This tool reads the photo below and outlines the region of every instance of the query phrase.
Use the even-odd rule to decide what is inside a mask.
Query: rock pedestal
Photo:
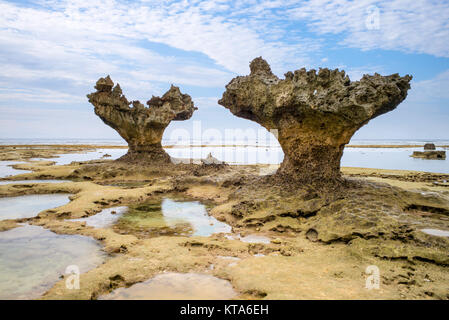
[[[251,75],[235,77],[227,86],[222,98],[218,103],[230,110],[234,115],[257,122],[268,130],[277,129],[279,142],[284,152],[284,159],[277,174],[289,180],[303,183],[330,182],[340,180],[340,162],[344,147],[358,129],[374,118],[394,109],[406,98],[412,77],[408,75],[401,77],[397,74],[387,76],[375,75],[364,75],[360,81],[351,82],[344,71],[324,69],[308,71],[304,68],[285,74],[285,79],[280,79],[273,74],[267,62],[260,57],[250,63]]]
[[[129,102],[123,94],[118,83],[115,87],[113,82],[108,75],[107,77],[98,79],[95,87],[96,92],[87,95],[90,103],[94,105],[95,109],[95,114],[101,118],[103,122],[117,131],[123,139],[127,141],[129,148],[128,153],[119,160],[135,161],[146,160],[160,162],[170,162],[170,157],[162,148],[161,142],[164,131],[171,121],[188,120],[196,109],[190,96],[186,94],[182,94],[179,88],[172,85],[170,89],[161,97],[153,97],[147,102],[148,108],[138,101]]]

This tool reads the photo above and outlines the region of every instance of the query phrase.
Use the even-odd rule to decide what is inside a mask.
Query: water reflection
[[[341,162],[341,166],[346,167],[356,167],[386,169],[397,170],[410,170],[431,172],[438,173],[449,173],[449,157],[445,160],[430,160],[411,158],[410,155],[415,151],[422,151],[422,148],[351,148],[345,148]],[[238,147],[194,147],[172,148],[166,149],[170,156],[183,159],[188,158],[198,159],[202,158],[206,158],[209,153],[219,160],[224,161],[230,164],[280,164],[283,160],[284,155],[281,148],[277,146],[263,147],[264,148],[236,146]]]
[[[30,160],[35,161],[54,161],[56,165],[65,165],[69,164],[73,162],[80,162],[85,161],[96,160],[104,158],[104,159],[113,160],[117,159],[127,153],[128,149],[116,149],[112,148],[110,149],[99,149],[92,151],[88,151],[81,153],[75,153],[61,154],[56,157],[52,158],[34,158]]]
[[[15,169],[10,165],[18,164],[18,162],[16,161],[0,161],[0,178],[3,178],[8,176],[32,172],[28,170],[23,170]]]
[[[95,240],[84,236],[74,235],[59,235],[38,226],[26,225],[0,233],[0,299],[33,299],[37,298],[53,286],[65,272],[68,265],[75,265],[79,267],[80,272],[85,272],[102,263],[107,257]]]
[[[45,194],[43,195],[29,195],[13,197],[0,198],[0,220],[13,219],[28,218],[36,216],[41,211],[61,206],[69,202],[69,198],[70,194]]]
[[[140,236],[177,235],[182,235],[209,236],[215,233],[228,233],[232,230],[231,226],[219,221],[209,215],[205,206],[197,201],[176,201],[166,198],[162,200],[155,200],[134,206],[120,218],[114,228],[117,231],[121,233],[131,233]]]
[[[98,213],[94,215],[85,218],[68,220],[71,221],[75,221],[86,222],[86,225],[91,226],[97,228],[105,228],[113,226],[116,222],[122,215],[128,211],[128,207],[124,206],[117,207],[109,208],[105,209]]]
[[[435,236],[444,237],[449,237],[449,231],[442,230],[436,229],[422,229],[421,231],[427,234]]]

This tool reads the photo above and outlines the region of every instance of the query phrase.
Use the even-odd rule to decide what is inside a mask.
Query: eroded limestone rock
[[[285,74],[285,79],[281,79],[273,74],[267,62],[260,57],[250,63],[251,75],[235,77],[227,86],[222,98],[218,103],[230,110],[236,116],[255,121],[269,130],[277,129],[279,141],[285,156],[277,174],[290,180],[303,183],[338,181],[340,177],[340,160],[345,146],[356,131],[370,120],[392,110],[406,98],[412,77],[408,75],[401,77],[397,74],[387,76],[375,75],[364,75],[360,81],[351,82],[344,71],[324,69],[308,71],[304,68]]]
[[[135,160],[144,159],[155,161],[170,162],[170,157],[162,148],[161,142],[164,131],[171,121],[186,120],[190,118],[195,110],[197,109],[189,95],[181,93],[179,88],[172,85],[170,89],[161,97],[153,97],[147,102],[148,108],[138,101],[129,102],[123,94],[119,84],[114,87],[114,83],[109,76],[97,80],[95,88],[97,91],[87,95],[90,103],[94,105],[95,109],[95,114],[101,118],[103,122],[117,131],[127,142],[129,146],[129,152],[120,160]]]
[[[414,151],[412,155],[412,157],[417,158],[429,159],[444,160],[446,159],[446,152],[444,151],[423,151],[425,152],[418,151]]]

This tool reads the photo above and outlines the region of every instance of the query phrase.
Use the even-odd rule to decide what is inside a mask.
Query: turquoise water
[[[12,219],[27,218],[34,217],[41,211],[61,206],[66,204],[70,201],[69,198],[70,194],[45,194],[43,195],[29,195],[14,197],[10,197],[0,198],[0,220]]]
[[[96,241],[88,237],[76,235],[59,235],[38,226],[25,225],[20,227],[6,231],[0,233],[0,299],[34,299],[39,297],[54,285],[66,271],[67,266],[76,265],[81,273],[86,272],[100,264],[106,259],[106,255]]]

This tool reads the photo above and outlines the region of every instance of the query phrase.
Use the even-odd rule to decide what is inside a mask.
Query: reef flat
[[[109,257],[105,262],[80,275],[80,290],[67,289],[64,277],[43,295],[41,299],[96,299],[117,289],[146,281],[165,272],[206,274],[229,281],[236,293],[235,299],[449,299],[449,241],[448,237],[431,235],[420,230],[428,229],[449,231],[449,190],[447,186],[449,175],[409,171],[354,168],[342,168],[342,183],[325,189],[295,184],[290,187],[273,175],[278,166],[260,165],[153,164],[127,163],[105,159],[58,165],[51,161],[27,161],[34,158],[51,158],[67,152],[85,152],[87,147],[71,146],[35,146],[31,148],[0,147],[0,159],[21,162],[13,167],[30,171],[7,178],[11,180],[21,180],[19,184],[0,185],[0,197],[62,193],[71,194],[69,203],[56,208],[42,211],[35,217],[0,221],[0,231],[21,228],[21,223],[43,227],[58,234],[88,236],[98,241]],[[202,203],[211,217],[232,227],[231,233],[215,233],[209,236],[198,236],[187,233],[167,232],[167,228],[146,233],[139,229],[135,219],[123,219],[112,227],[96,228],[76,219],[91,217],[105,209],[120,206],[138,208],[149,203],[156,202],[164,197]],[[366,267],[375,265],[380,273],[380,289],[366,289]],[[246,242],[239,239],[248,235],[265,237],[271,241]],[[71,180],[60,183],[24,183],[23,180],[46,180]]]

